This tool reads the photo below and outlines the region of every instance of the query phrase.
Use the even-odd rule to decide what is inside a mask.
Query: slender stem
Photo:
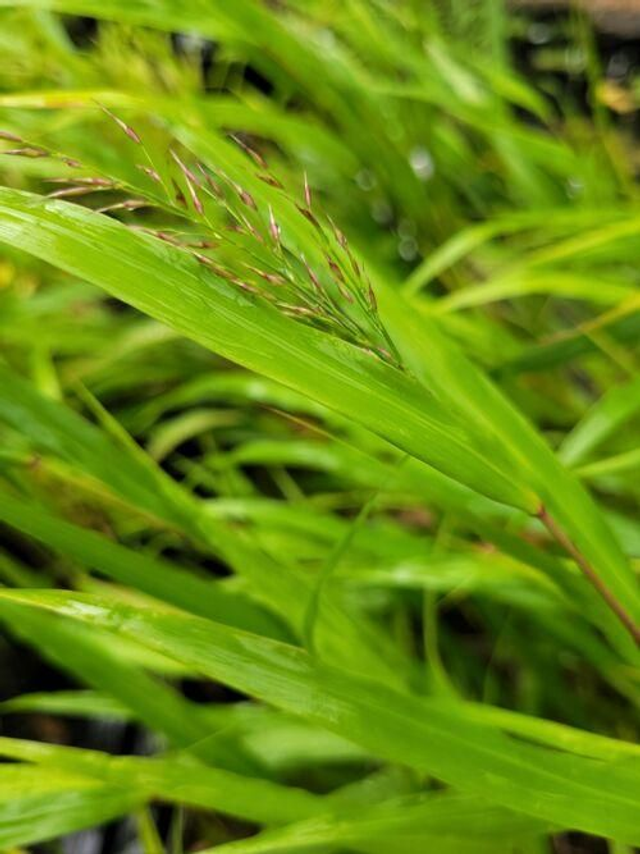
[[[634,639],[636,644],[640,646],[640,627],[602,580],[594,568],[548,512],[543,505],[538,512],[538,517],[553,537],[566,551],[573,558],[589,581],[595,588],[611,610],[612,610]]]

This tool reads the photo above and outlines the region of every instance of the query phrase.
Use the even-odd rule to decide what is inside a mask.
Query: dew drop
[[[527,35],[529,42],[535,45],[542,45],[548,43],[552,37],[552,30],[550,26],[543,22],[534,22],[529,27],[527,31]]]
[[[414,174],[422,181],[427,181],[434,175],[434,165],[433,160],[428,150],[423,146],[416,146],[411,151],[409,157],[409,161]]]
[[[398,254],[404,261],[409,262],[414,261],[418,255],[418,246],[416,240],[411,237],[405,237],[400,240],[398,244]]]
[[[362,169],[356,174],[355,179],[356,183],[364,192],[370,192],[376,185],[376,179],[374,174],[369,169]]]

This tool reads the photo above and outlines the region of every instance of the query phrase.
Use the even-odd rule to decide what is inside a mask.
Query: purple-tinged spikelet
[[[100,109],[115,122],[126,135],[130,139],[137,144],[142,144],[141,139],[135,130],[103,105],[99,104]]]

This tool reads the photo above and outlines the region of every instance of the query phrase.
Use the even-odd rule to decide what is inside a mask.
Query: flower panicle
[[[302,204],[288,194],[279,180],[268,171],[265,159],[241,137],[231,137],[261,171],[254,176],[282,194],[282,207],[275,196],[264,198],[249,178],[237,180],[217,165],[205,163],[169,146],[166,166],[159,168],[155,162],[133,164],[140,172],[164,190],[164,195],[103,176],[54,177],[48,180],[55,185],[49,197],[82,201],[87,195],[107,191],[125,195],[95,209],[98,214],[134,213],[149,208],[154,218],[163,213],[177,219],[191,221],[191,228],[182,233],[174,228],[126,221],[125,225],[190,255],[206,274],[213,275],[253,298],[263,299],[285,315],[354,344],[364,352],[396,365],[398,361],[380,320],[374,290],[343,233],[330,217],[317,211],[307,172],[302,176]],[[310,238],[317,248],[308,255],[292,249],[287,233],[293,226],[292,216],[299,216],[313,227]],[[141,135],[107,109],[102,108],[134,143],[141,145],[147,154]],[[5,153],[61,157],[40,147],[20,142],[20,147]],[[205,198],[211,203],[205,208]],[[195,236],[193,227],[198,222]]]

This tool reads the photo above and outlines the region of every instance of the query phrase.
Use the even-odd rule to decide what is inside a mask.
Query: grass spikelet
[[[142,145],[142,140],[136,131],[129,125],[113,113],[105,106],[102,104],[98,104],[99,108],[118,126],[129,139],[138,145]]]
[[[6,150],[1,153],[7,156],[11,156],[22,157],[32,159],[41,158],[45,158],[49,156],[49,152],[44,149],[30,146],[25,146],[23,147]]]
[[[132,212],[144,208],[153,207],[152,203],[147,200],[140,198],[131,198],[98,209],[94,212],[102,214],[122,210]]]
[[[304,197],[306,208],[310,211],[312,207],[312,199],[311,192],[306,171],[304,173]]]
[[[200,216],[204,215],[204,207],[198,195],[196,188],[199,184],[199,182],[193,171],[189,169],[173,149],[170,152],[171,156],[178,166],[184,177],[187,188],[193,207]],[[179,196],[177,192],[176,198],[181,205],[186,206],[186,200],[183,193]],[[174,181],[174,186],[178,185]]]
[[[275,245],[279,248],[281,248],[281,232],[280,227],[276,221],[274,216],[272,207],[269,205],[269,231],[272,239]]]
[[[261,169],[266,170],[268,169],[268,164],[261,154],[250,146],[237,134],[231,134],[230,137]]]
[[[298,211],[320,232],[322,228],[318,220],[310,209],[302,207],[297,205]]]
[[[271,174],[259,174],[257,177],[262,181],[270,186],[280,190],[284,190],[284,185],[276,178]]]
[[[172,177],[171,181],[174,193],[174,199],[177,203],[181,207],[186,209],[188,207],[186,198],[182,190],[176,180]]]
[[[49,198],[66,198],[79,197],[97,192],[106,188],[83,185],[79,186],[73,186],[57,189],[47,194]]]
[[[141,164],[136,164],[136,167],[146,175],[152,180],[157,183],[162,183],[162,180],[157,170],[152,167]]]

